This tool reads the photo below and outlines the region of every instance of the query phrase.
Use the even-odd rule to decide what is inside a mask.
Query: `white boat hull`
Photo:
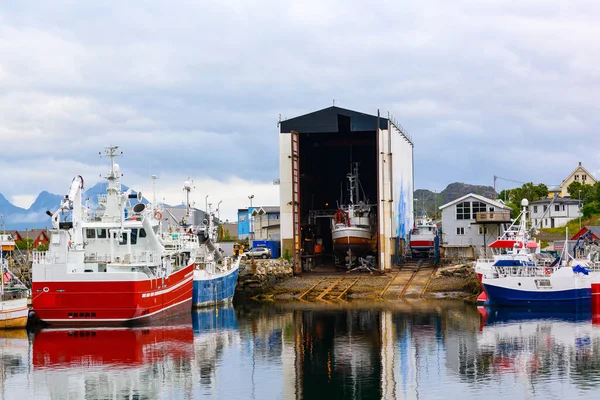
[[[0,329],[25,328],[28,319],[29,309],[27,302],[27,298],[19,298],[21,299],[4,300],[0,301]]]

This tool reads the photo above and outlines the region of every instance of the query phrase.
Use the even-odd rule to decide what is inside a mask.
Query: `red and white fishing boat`
[[[437,228],[436,224],[425,215],[423,215],[415,221],[415,226],[410,233],[409,240],[410,249],[413,256],[423,255],[427,256],[432,254],[434,250]]]
[[[83,180],[80,175],[73,179],[69,192],[62,202],[60,209],[52,214],[51,238],[47,252],[33,252],[32,306],[37,318],[51,325],[120,325],[143,324],[181,312],[189,313],[191,308],[194,260],[196,256],[190,249],[173,246],[166,249],[159,235],[159,221],[162,217],[161,212],[152,206],[148,207],[140,201],[131,208],[130,199],[142,200],[140,196],[121,191],[119,166],[114,162],[117,146],[111,146],[104,152],[110,159],[110,171],[107,177],[107,193],[101,197],[98,208],[94,213],[82,205]]]
[[[348,181],[349,203],[339,207],[332,220],[332,238],[335,254],[346,261],[345,266],[350,267],[358,260],[357,258],[375,250],[376,243],[375,226],[375,216],[372,212],[373,205],[369,204],[363,193],[364,200],[360,200],[360,192],[361,186],[358,176],[358,163],[354,163],[353,172],[347,175]]]

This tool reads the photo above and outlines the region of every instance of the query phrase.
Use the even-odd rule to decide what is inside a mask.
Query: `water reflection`
[[[37,333],[33,340],[32,362],[36,395],[44,398],[59,399],[99,399],[122,398],[154,399],[166,388],[172,388],[183,392],[192,390],[191,376],[193,352],[193,334],[190,317],[175,325],[139,328],[91,329],[44,329]]]
[[[0,398],[81,399],[227,398],[232,399],[376,399],[515,398],[569,398],[600,392],[600,326],[594,325],[588,310],[573,314],[530,309],[478,309],[460,302],[416,302],[390,305],[348,305],[344,308],[319,308],[314,304],[288,304],[232,307],[192,312],[188,318],[167,326],[130,329],[45,329],[29,337],[23,330],[1,335]]]

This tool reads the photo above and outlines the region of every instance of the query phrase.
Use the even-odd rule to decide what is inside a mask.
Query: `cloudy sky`
[[[492,185],[494,175],[513,180],[558,184],[581,160],[590,171],[600,176],[600,112],[600,23],[600,3],[587,1],[526,0],[384,1],[327,1],[147,0],[143,2],[57,0],[50,2],[18,0],[0,4],[0,136],[2,144],[0,193],[18,205],[27,208],[41,190],[64,194],[74,174],[82,174],[90,187],[106,169],[106,161],[97,156],[104,146],[117,143],[126,155],[120,162],[126,184],[150,192],[150,174],[159,175],[157,194],[173,205],[183,201],[182,182],[189,176],[196,182],[195,203],[222,201],[221,216],[234,220],[237,208],[249,205],[248,195],[255,194],[254,204],[278,204],[278,187],[271,183],[278,175],[278,117],[294,117],[333,104],[368,113],[391,112],[412,136],[415,143],[415,186],[439,191],[452,181]],[[514,184],[498,180],[499,190]]]

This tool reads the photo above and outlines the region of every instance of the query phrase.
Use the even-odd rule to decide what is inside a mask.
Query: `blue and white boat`
[[[190,195],[192,184],[188,180],[183,185],[186,193],[186,215],[178,222],[177,233],[171,227],[170,232],[164,236],[166,243],[172,242],[176,245],[190,247],[190,252],[195,258],[192,301],[193,307],[204,307],[230,303],[234,296],[237,285],[239,266],[241,258],[224,256],[222,251],[217,241],[217,227],[215,223],[216,215],[211,209],[211,205],[207,204],[208,210],[206,210],[207,217],[199,224],[194,219],[195,215],[192,211],[190,205]],[[170,213],[173,220],[178,219]]]
[[[519,230],[522,234],[517,237],[513,251],[495,257],[493,263],[489,269],[480,268],[478,272],[482,275],[481,279],[487,298],[484,305],[505,306],[538,305],[543,306],[579,306],[591,303],[591,280],[587,270],[579,266],[572,267],[567,264],[567,256],[561,256],[553,263],[548,264],[537,261],[534,254],[529,249],[529,236],[526,229],[526,216],[528,203],[525,199],[522,203],[521,223]]]

